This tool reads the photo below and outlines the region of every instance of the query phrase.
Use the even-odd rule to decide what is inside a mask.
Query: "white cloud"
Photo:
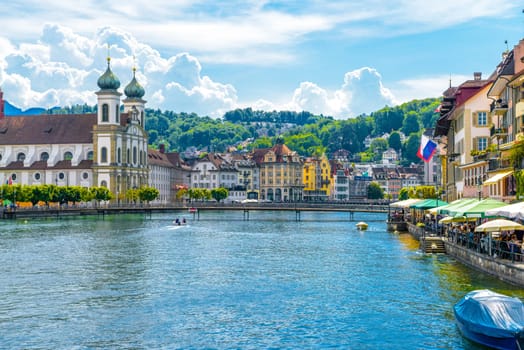
[[[417,77],[415,78],[402,80],[395,83],[390,87],[399,103],[402,103],[410,101],[414,99],[422,99],[432,97],[436,98],[442,96],[443,91],[446,90],[450,83],[450,78],[452,86],[456,86],[467,80],[473,79],[473,76],[459,75],[438,75],[440,76],[424,77]]]
[[[353,71],[347,72],[344,77],[344,82],[340,89],[330,92],[311,82],[303,82],[295,91],[289,106],[291,109],[299,111],[304,110],[319,114],[330,115],[338,118],[345,119],[378,110],[386,105],[395,105],[397,102],[390,90],[383,86],[380,75],[374,68],[364,67]]]
[[[138,67],[137,78],[146,90],[146,99],[151,95],[150,107],[176,111],[190,112],[217,117],[237,106],[237,93],[233,85],[216,82],[210,77],[201,74],[202,68],[197,58],[187,53],[183,53],[163,59],[158,51],[147,45],[141,43],[129,33],[109,27],[102,28],[92,38],[79,35],[60,25],[46,25],[41,39],[37,44],[25,43],[8,51],[4,50],[0,62],[4,62],[0,71],[0,81],[7,100],[20,108],[65,106],[73,104],[96,104],[96,81],[106,68],[107,43],[110,43],[111,68],[120,79],[122,91],[132,77],[132,68],[136,63]],[[59,58],[66,57],[65,61]]]

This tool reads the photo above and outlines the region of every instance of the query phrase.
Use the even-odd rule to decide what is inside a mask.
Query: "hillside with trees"
[[[385,107],[368,115],[362,115],[346,120],[338,120],[328,116],[317,115],[307,112],[281,111],[255,111],[250,108],[238,109],[225,113],[222,119],[216,119],[191,113],[179,113],[154,109],[147,109],[146,129],[149,134],[149,144],[156,149],[160,143],[164,144],[169,151],[183,151],[190,147],[207,151],[224,152],[230,147],[241,150],[272,146],[276,137],[282,137],[288,146],[303,156],[329,154],[341,149],[349,151],[352,159],[366,161],[378,160],[384,150],[390,147],[400,152],[403,156],[402,163],[420,162],[416,155],[420,140],[420,133],[423,129],[433,127],[439,115],[436,111],[441,99],[429,98],[421,100],[415,100],[393,107]],[[95,113],[97,108],[84,105],[48,110],[47,113]],[[367,149],[364,144],[366,137],[377,138],[385,134],[389,135],[388,139],[376,138]],[[400,132],[405,135],[406,140],[401,142]]]

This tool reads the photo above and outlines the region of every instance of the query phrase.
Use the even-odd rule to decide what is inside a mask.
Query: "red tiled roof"
[[[77,166],[72,166],[71,161],[69,160],[63,160],[58,162],[54,166],[50,167],[47,166],[47,161],[36,161],[32,163],[29,167],[24,167],[23,162],[21,161],[15,161],[8,164],[4,169],[15,170],[34,170],[57,169],[91,169],[93,161],[91,160],[81,160]]]
[[[0,145],[44,144],[88,144],[93,143],[92,130],[97,121],[97,114],[74,114],[72,115],[46,115],[24,116],[17,116],[5,117],[0,119]]]
[[[166,167],[174,167],[174,166],[170,161],[166,155],[166,154],[154,149],[148,149],[148,163],[151,165],[156,165]]]

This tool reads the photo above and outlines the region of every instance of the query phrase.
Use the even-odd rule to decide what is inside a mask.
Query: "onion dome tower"
[[[146,101],[142,99],[145,94],[145,90],[136,79],[136,69],[134,66],[133,71],[133,77],[129,84],[125,88],[124,92],[126,97],[123,101],[124,107],[124,112],[128,113],[130,119],[132,123],[139,123],[144,129],[145,117],[145,105]]]
[[[110,67],[110,56],[107,59],[107,70],[98,78],[97,85],[99,86],[100,90],[96,93],[98,97],[98,125],[109,124],[120,124],[120,99],[121,93],[116,90],[120,87],[120,82],[117,76],[112,71]]]

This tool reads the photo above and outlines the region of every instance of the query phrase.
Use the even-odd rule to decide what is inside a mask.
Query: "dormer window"
[[[17,157],[17,161],[22,161],[22,162],[24,161],[26,157],[25,153],[21,152],[19,153],[18,153]]]

